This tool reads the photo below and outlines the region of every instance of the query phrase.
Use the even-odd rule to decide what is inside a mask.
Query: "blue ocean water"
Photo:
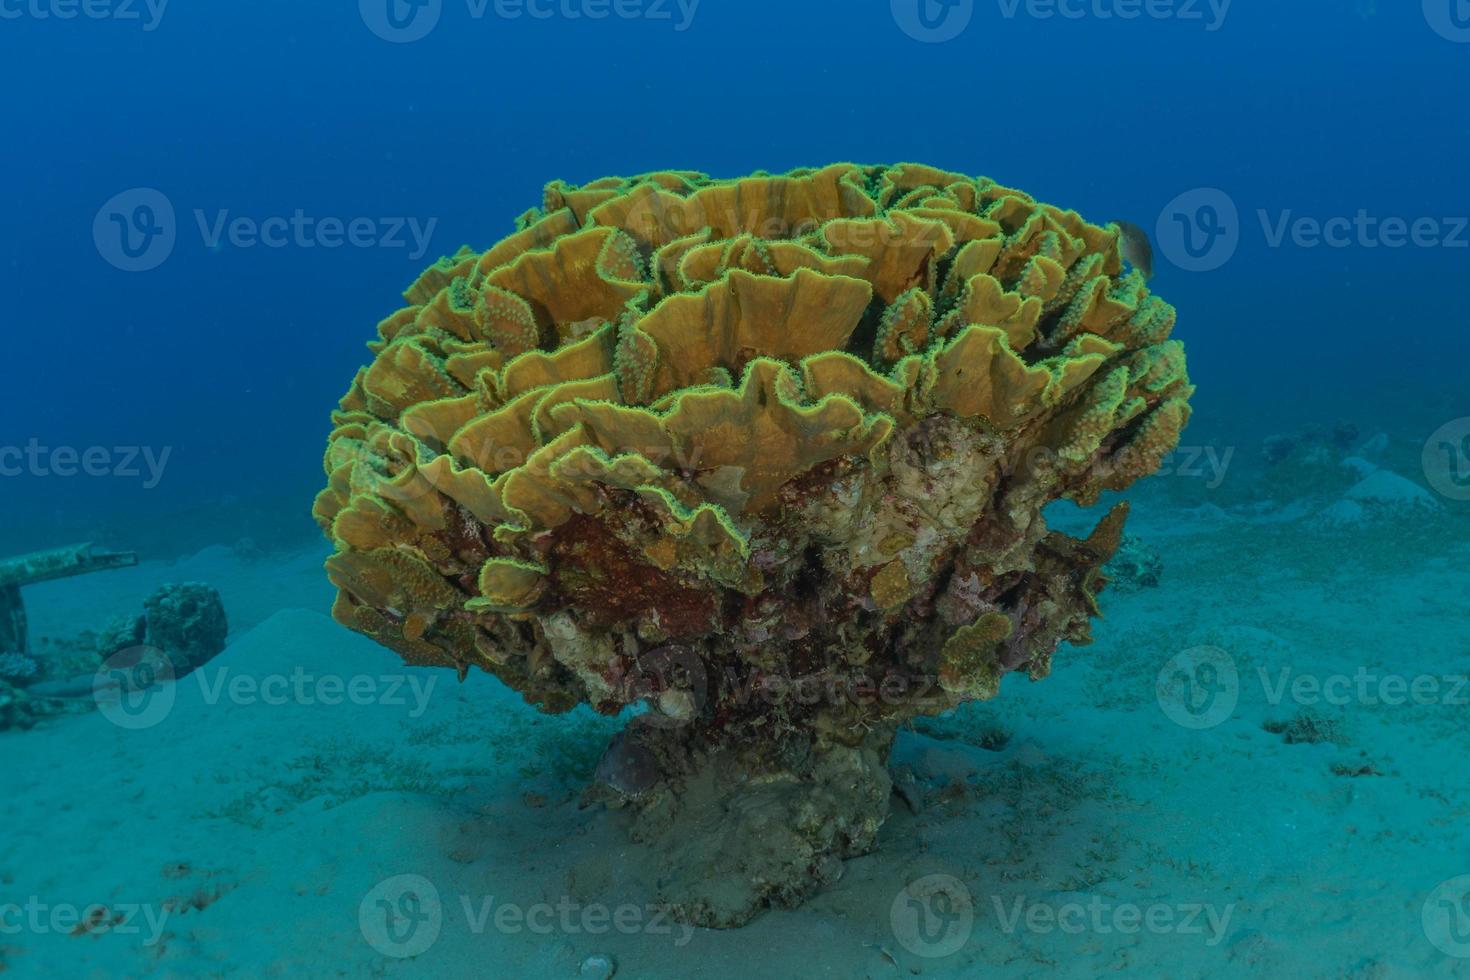
[[[1431,676],[1448,693],[1470,663],[1465,637],[1470,464],[1470,183],[1464,176],[1470,141],[1470,7],[1462,0],[741,0],[374,0],[314,4],[104,0],[0,0],[3,412],[0,416],[0,557],[85,541],[138,553],[144,567],[37,589],[32,634],[94,630],[165,582],[196,574],[239,596],[230,625],[268,659],[297,642],[385,670],[398,659],[321,621],[280,623],[291,609],[329,610],[312,513],[331,410],[367,354],[363,346],[422,268],[465,243],[482,250],[507,234],[547,183],[682,168],[724,177],[831,163],[915,161],[992,178],[1099,221],[1131,220],[1153,236],[1155,291],[1175,306],[1197,394],[1182,457],[1134,494],[1135,531],[1163,557],[1163,585],[1118,598],[1084,667],[1004,697],[945,725],[1010,729],[1007,765],[1037,772],[1125,732],[1109,758],[1140,766],[1126,781],[1137,819],[1068,810],[1060,842],[1042,833],[1012,870],[1098,849],[1116,819],[1138,849],[1094,860],[1098,875],[1044,886],[1052,915],[1127,882],[1175,910],[1194,901],[1237,910],[1215,946],[1118,927],[1011,931],[983,899],[990,935],[942,955],[916,954],[860,896],[930,868],[867,869],[847,901],[754,927],[773,976],[1067,976],[1107,968],[1161,975],[1470,976],[1470,848],[1463,831],[1466,707],[1449,695],[1394,713],[1350,684],[1346,743],[1321,738],[1292,755],[1261,726],[1295,723],[1279,698],[1241,713],[1232,742],[1186,742],[1164,754],[1205,764],[1145,773],[1151,732],[1109,713],[1152,718],[1152,678],[1171,652],[1205,645],[1232,651],[1242,671],[1279,647],[1298,677]],[[0,922],[0,973],[30,977],[74,963],[74,975],[342,975],[606,976],[585,930],[472,936],[410,958],[384,956],[355,933],[360,891],[331,883],[355,852],[286,847],[276,823],[237,814],[180,845],[195,868],[219,868],[227,891],[279,909],[216,922],[203,906],[176,921],[169,953]],[[64,715],[27,732],[0,732],[19,792],[0,866],[0,904],[50,890],[75,905],[124,902],[128,888],[109,880],[95,834],[111,802],[45,771],[70,766],[83,718]],[[735,937],[682,946],[621,936],[617,976],[748,976]],[[21,843],[62,803],[76,810],[70,844],[97,860],[38,872]],[[293,759],[307,719],[275,729],[200,713],[227,745],[254,736],[248,757]],[[421,825],[423,799],[396,783],[393,808],[343,819],[383,836]],[[507,817],[471,773],[480,816],[519,823],[520,850],[537,850],[535,808]],[[1027,786],[996,775],[958,806],[984,811],[991,791],[1032,817]],[[246,763],[235,801],[259,801],[284,769]],[[167,783],[173,762],[151,754],[116,794]],[[1193,862],[1199,899],[1144,872]],[[1107,677],[1142,679],[1146,707],[1116,706]],[[330,836],[341,808],[322,807],[290,832]],[[1200,822],[1257,841],[1250,860],[1237,841],[1191,839]],[[321,751],[325,783],[369,758]],[[1309,841],[1392,840],[1381,866],[1353,847]],[[500,724],[465,710],[419,729]],[[265,855],[248,867],[228,855],[231,832]],[[1221,898],[1220,882],[1270,882],[1292,883]],[[920,761],[970,742],[945,729]],[[285,897],[320,889],[341,899],[299,908]],[[1282,821],[1259,825],[1241,800],[1253,795]],[[547,834],[577,827],[575,805],[548,818]],[[513,712],[516,699],[481,677],[483,696]],[[938,820],[921,831],[938,854],[951,847]],[[270,955],[246,953],[245,927],[269,938]],[[230,757],[224,750],[191,778],[204,785]],[[1070,697],[1079,710],[1071,728],[1052,714]],[[474,973],[476,939],[494,966]],[[168,904],[165,885],[133,901]],[[417,735],[428,767],[435,735]],[[148,875],[170,858],[148,850]],[[280,876],[305,862],[304,884]],[[552,952],[519,953],[528,937]]]

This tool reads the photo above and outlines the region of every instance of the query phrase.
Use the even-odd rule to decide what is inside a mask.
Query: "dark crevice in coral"
[[[800,567],[791,580],[791,594],[797,601],[805,601],[815,597],[826,575],[821,550],[816,544],[808,546],[803,553]]]
[[[926,588],[926,596],[935,597],[944,595],[948,589],[956,571],[956,566],[954,562],[946,562],[936,571],[930,583]]]
[[[1052,312],[1043,314],[1037,325],[1037,340],[1023,350],[1017,352],[1025,363],[1032,365],[1060,353],[1071,336],[1064,338],[1057,336],[1068,306],[1064,305]]]
[[[875,297],[865,311],[863,316],[849,338],[844,350],[867,363],[871,362],[874,348],[884,312],[886,308],[882,300]]]

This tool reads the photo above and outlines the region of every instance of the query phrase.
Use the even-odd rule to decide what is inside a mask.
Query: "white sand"
[[[926,805],[917,816],[897,802],[878,853],[849,863],[843,880],[796,911],[772,911],[738,932],[687,931],[649,912],[647,885],[623,873],[617,818],[577,807],[577,794],[616,722],[587,714],[542,717],[489,677],[403,669],[393,654],[335,626],[324,613],[331,597],[314,550],[286,562],[241,560],[228,550],[29,590],[35,634],[98,627],[166,581],[210,581],[223,591],[234,626],[230,649],[202,673],[217,697],[191,676],[177,684],[173,706],[152,728],[124,730],[99,713],[59,718],[29,732],[1,734],[9,831],[0,842],[0,902],[23,906],[0,917],[0,960],[8,977],[576,977],[588,956],[610,956],[620,978],[1086,976],[1128,970],[1147,976],[1468,977],[1470,950],[1470,904],[1452,921],[1458,884],[1429,901],[1439,883],[1470,872],[1470,688],[1452,690],[1454,675],[1470,675],[1470,549],[1463,534],[1444,540],[1436,558],[1383,571],[1393,540],[1341,538],[1322,562],[1320,534],[1307,520],[1238,520],[1213,507],[1190,518],[1139,509],[1131,529],[1162,550],[1167,576],[1161,589],[1106,596],[1094,646],[1059,651],[1054,676],[1039,684],[1008,677],[1001,698],[902,737],[893,764],[916,772]],[[1284,668],[1291,678],[1445,677],[1433,704],[1371,704],[1352,687],[1348,705],[1321,710],[1341,723],[1342,744],[1288,744],[1261,723],[1292,718],[1301,706],[1269,703]],[[1224,649],[1240,679],[1216,726],[1197,731],[1172,722],[1156,695],[1156,678],[1172,657],[1201,643]],[[395,875],[419,875],[437,889],[441,910],[398,945],[385,944],[378,898],[394,903]],[[915,941],[902,889],[935,873],[961,881],[974,909],[929,901],[929,942]],[[72,936],[66,913],[99,903],[136,917],[111,932]],[[999,752],[972,744],[991,725],[1011,735]],[[1379,775],[1335,775],[1333,767],[1369,767]],[[344,703],[336,682],[366,703]]]

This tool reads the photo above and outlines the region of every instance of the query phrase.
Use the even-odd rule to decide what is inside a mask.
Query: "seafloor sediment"
[[[216,548],[176,565],[154,563],[87,581],[40,586],[29,596],[36,634],[56,633],[138,604],[161,581],[208,580],[222,589],[236,629],[229,649],[181,687],[171,712],[151,729],[124,731],[99,714],[61,717],[2,737],[9,819],[24,830],[0,838],[0,876],[6,901],[143,906],[165,914],[154,944],[146,920],[137,934],[26,929],[0,936],[0,957],[13,975],[294,974],[574,977],[588,956],[611,956],[623,977],[745,976],[754,949],[768,977],[1091,975],[1124,967],[1145,975],[1452,975],[1465,964],[1435,947],[1422,918],[1438,884],[1470,871],[1469,792],[1458,765],[1470,741],[1451,678],[1470,673],[1463,629],[1470,550],[1464,517],[1452,508],[1325,530],[1316,515],[1325,504],[1179,507],[1157,498],[1137,508],[1133,531],[1159,552],[1164,570],[1159,586],[1110,593],[1093,647],[1061,650],[1046,684],[1008,678],[1002,698],[899,732],[890,771],[901,790],[877,848],[795,911],[769,911],[739,931],[686,931],[652,910],[648,855],[578,799],[619,719],[539,715],[491,678],[401,668],[318,612],[331,599],[319,578],[320,551],[262,562]],[[440,932],[414,959],[388,955],[365,940],[358,913],[384,878],[421,875],[441,898]],[[1205,645],[1228,652],[1240,678],[1237,701],[1209,728],[1181,726],[1157,699],[1157,679],[1178,653]],[[901,931],[906,886],[932,875],[952,875],[970,895],[968,931],[954,953]],[[1438,698],[1305,704],[1292,683],[1361,676],[1440,679]],[[220,679],[260,679],[301,676],[305,697],[208,700]],[[372,702],[326,704],[312,678],[367,677]],[[1131,927],[1133,911],[1156,915],[1156,927]]]

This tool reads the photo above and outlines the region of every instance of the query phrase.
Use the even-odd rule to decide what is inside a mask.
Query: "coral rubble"
[[[405,294],[409,305],[381,322],[372,355],[336,411],[315,515],[337,548],[327,568],[339,591],[335,618],[419,664],[488,671],[553,713],[584,702],[604,714],[646,703],[599,768],[601,799],[630,809],[632,832],[665,858],[664,897],[689,921],[736,926],[767,904],[793,902],[841,872],[841,858],[871,849],[889,806],[886,757],[898,723],[996,693],[1006,672],[1044,677],[1060,642],[1084,643],[1126,511],[1118,505],[1085,541],[1047,530],[1041,507],[1062,496],[1086,505],[1152,471],[1177,442],[1192,393],[1171,309],[1123,264],[1118,226],[1098,226],[997,183],[911,164],[888,167],[837,166],[725,181],[683,171],[551,186],[514,233],[482,254],[465,249],[430,268]]]
[[[35,726],[39,713],[34,705],[23,691],[5,680],[0,678],[0,733],[13,729],[26,730]]]
[[[8,652],[0,652],[0,679],[18,685],[23,685],[37,676],[39,672],[39,667],[36,661],[26,654],[12,651]]]
[[[1132,591],[1160,586],[1163,570],[1163,562],[1158,550],[1135,535],[1125,533],[1116,552],[1104,569],[1112,587],[1121,591]]]

